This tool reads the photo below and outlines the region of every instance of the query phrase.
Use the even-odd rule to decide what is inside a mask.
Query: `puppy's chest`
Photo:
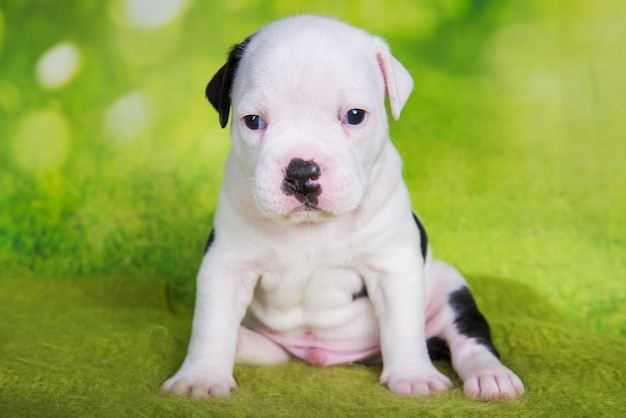
[[[267,306],[271,306],[277,309],[291,309],[295,307],[318,309],[339,308],[351,303],[356,295],[363,290],[363,281],[357,272],[358,260],[350,255],[343,248],[327,248],[322,249],[303,251],[294,251],[269,258],[265,264],[255,294],[255,300]]]

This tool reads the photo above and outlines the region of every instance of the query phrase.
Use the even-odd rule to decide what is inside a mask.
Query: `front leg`
[[[424,396],[445,391],[452,387],[451,381],[434,367],[429,357],[425,340],[424,279],[423,260],[417,256],[415,252],[401,250],[395,253],[391,264],[387,259],[386,267],[371,275],[364,277],[370,298],[379,322],[383,363],[383,372],[380,379],[392,392],[407,395],[419,395]]]
[[[186,358],[177,373],[163,384],[162,392],[197,397],[226,397],[236,386],[232,374],[235,358],[239,326],[248,305],[250,304],[257,279],[253,273],[243,272],[237,268],[237,264],[217,248],[212,248],[204,257],[198,276],[196,302],[191,336]]]

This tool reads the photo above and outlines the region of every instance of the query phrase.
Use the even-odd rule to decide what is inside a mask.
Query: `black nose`
[[[321,172],[319,165],[313,161],[307,161],[297,158],[293,158],[290,162],[286,170],[282,188],[287,195],[293,195],[299,202],[304,203],[309,206],[317,206],[317,198],[321,192],[321,187],[318,182]]]

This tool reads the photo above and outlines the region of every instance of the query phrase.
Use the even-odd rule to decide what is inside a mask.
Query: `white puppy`
[[[428,355],[450,357],[468,395],[486,399],[515,398],[523,392],[522,381],[500,362],[491,341],[488,325],[477,309],[463,277],[449,265],[431,258],[424,227],[411,210],[411,202],[401,175],[401,159],[389,139],[385,97],[389,98],[392,116],[397,119],[414,86],[410,74],[394,57],[381,39],[334,19],[303,15],[274,22],[233,48],[227,62],[207,85],[207,97],[219,113],[221,126],[226,127],[232,105],[231,144],[211,237],[198,275],[196,308],[188,354],[179,371],[163,385],[163,391],[192,396],[226,396],[236,386],[232,375],[234,363],[278,364],[294,356],[316,365],[383,360],[382,382],[394,393],[426,395],[450,389],[451,381],[434,367]]]

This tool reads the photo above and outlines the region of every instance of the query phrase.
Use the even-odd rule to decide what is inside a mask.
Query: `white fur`
[[[419,231],[412,218],[410,198],[401,176],[401,159],[389,139],[384,96],[388,96],[393,117],[398,118],[414,84],[410,76],[381,39],[332,19],[302,16],[271,23],[253,37],[239,65],[232,90],[232,150],[226,162],[225,177],[215,216],[215,239],[200,267],[192,335],[186,359],[178,372],[162,386],[164,391],[199,396],[225,396],[235,385],[232,375],[234,361],[257,364],[276,364],[290,359],[282,344],[310,338],[342,348],[365,349],[379,343],[384,365],[381,381],[396,393],[425,395],[449,389],[452,383],[431,364],[424,340],[430,335],[444,335],[462,344],[463,338],[455,334],[446,295],[466,282],[455,270],[439,261],[425,262],[421,256]],[[514,397],[522,390],[521,382],[488,351],[469,344],[476,357],[453,363],[466,383],[467,394],[489,398]],[[295,158],[316,161],[321,169],[319,203],[313,210],[281,190],[287,164]],[[365,122],[355,126],[342,123],[343,114],[354,108],[367,110]],[[249,130],[241,119],[250,113],[263,117],[267,129]],[[353,300],[352,296],[365,284],[369,297]],[[493,389],[498,375],[514,383]],[[311,362],[325,359],[311,353]],[[272,335],[254,330],[271,330]]]

